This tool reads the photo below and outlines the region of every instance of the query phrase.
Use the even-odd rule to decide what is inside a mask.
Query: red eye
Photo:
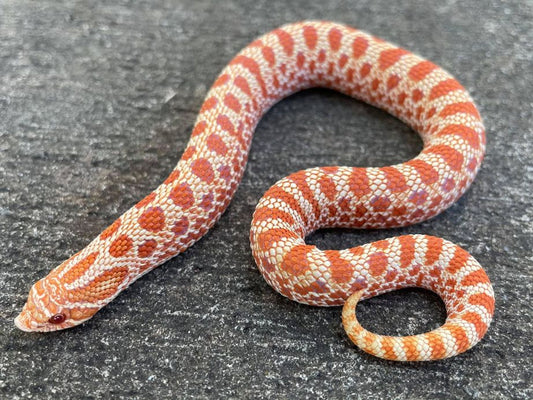
[[[55,324],[59,324],[63,323],[66,319],[66,318],[65,314],[60,313],[52,316],[48,321],[50,323]]]

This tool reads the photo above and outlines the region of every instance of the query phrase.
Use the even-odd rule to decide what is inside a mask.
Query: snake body
[[[420,134],[424,143],[423,151],[414,159],[400,164],[380,168],[324,167],[307,169],[284,178],[268,190],[257,206],[253,219],[250,237],[253,256],[266,281],[281,294],[299,302],[320,306],[344,305],[343,322],[350,339],[365,351],[382,358],[413,361],[445,358],[468,350],[483,337],[491,321],[494,309],[493,289],[484,270],[468,252],[444,239],[423,235],[400,236],[340,251],[332,250],[322,251],[304,242],[305,236],[316,229],[327,227],[384,228],[404,226],[431,218],[449,206],[465,192],[475,177],[483,157],[485,146],[484,128],[478,111],[467,91],[449,74],[431,62],[369,34],[340,24],[320,21],[306,21],[286,25],[262,36],[243,49],[223,70],[208,93],[198,116],[189,143],[176,167],[160,186],[116,220],[85,248],[64,262],[32,286],[26,305],[15,321],[21,330],[44,332],[72,327],[87,320],[139,277],[191,246],[212,227],[227,207],[243,175],[253,132],[259,120],[274,103],[299,90],[317,86],[331,88],[385,110],[404,121]],[[431,332],[405,337],[380,336],[367,331],[355,320],[356,301],[412,285],[429,289],[440,295],[445,303],[448,316],[444,325]]]

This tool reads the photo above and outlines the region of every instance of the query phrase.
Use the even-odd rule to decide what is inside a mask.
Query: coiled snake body
[[[274,103],[294,92],[316,86],[332,88],[388,111],[414,128],[423,137],[424,149],[416,158],[405,163],[381,168],[323,167],[297,172],[281,180],[268,190],[257,206],[253,219],[250,237],[254,258],[267,282],[280,293],[299,302],[321,306],[344,305],[343,323],[351,340],[364,350],[379,357],[396,360],[425,360],[445,358],[467,350],[483,337],[491,321],[494,309],[493,291],[487,275],[475,259],[460,247],[440,238],[423,235],[400,236],[341,251],[322,251],[304,242],[305,235],[322,227],[380,228],[404,226],[430,218],[447,208],[465,192],[474,178],[484,155],[485,139],[481,118],[469,94],[456,80],[438,66],[407,51],[361,31],[330,22],[307,21],[287,25],[262,36],[240,52],[221,73],[210,90],[200,111],[189,143],[177,166],[159,187],[116,220],[85,248],[61,264],[32,287],[26,305],[15,321],[21,330],[42,332],[68,328],[86,321],[137,278],[188,248],[210,229],[227,207],[242,177],[254,129],[259,120]],[[432,332],[406,337],[380,336],[367,331],[355,319],[355,306],[358,300],[411,285],[433,290],[444,299],[448,315],[445,324]]]

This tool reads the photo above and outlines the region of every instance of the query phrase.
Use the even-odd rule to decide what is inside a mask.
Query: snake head
[[[68,296],[61,286],[52,278],[47,277],[35,283],[30,290],[27,301],[21,312],[15,319],[15,325],[20,329],[27,332],[46,332],[59,330],[75,326],[83,322],[88,319],[98,311],[98,308],[91,307],[67,306],[68,302]]]

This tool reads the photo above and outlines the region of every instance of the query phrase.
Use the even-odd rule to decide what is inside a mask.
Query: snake
[[[261,36],[238,53],[221,72],[208,92],[199,112],[189,141],[178,163],[163,183],[118,218],[83,249],[62,263],[31,287],[27,301],[14,323],[23,331],[48,332],[73,327],[89,319],[138,278],[190,247],[214,225],[228,206],[243,176],[254,130],[261,118],[275,103],[296,92],[313,87],[322,87],[334,90],[384,110],[404,122],[421,136],[424,148],[413,160],[385,167],[328,166],[311,168],[293,173],[274,184],[259,201],[253,215],[250,236],[252,254],[263,277],[280,294],[300,303],[316,306],[342,306],[342,322],[350,340],[365,352],[384,359],[400,361],[423,361],[447,358],[468,350],[483,338],[492,320],[495,304],[493,288],[484,269],[466,250],[442,238],[419,234],[398,236],[343,250],[322,250],[305,242],[305,236],[321,228],[371,229],[401,227],[430,219],[452,205],[470,187],[484,156],[486,143],[484,126],[479,112],[467,90],[447,72],[432,62],[368,33],[342,24],[325,21],[303,21],[285,25]],[[444,324],[432,331],[408,336],[385,336],[368,331],[356,320],[357,301],[407,287],[419,287],[435,292],[443,300],[447,315]]]

